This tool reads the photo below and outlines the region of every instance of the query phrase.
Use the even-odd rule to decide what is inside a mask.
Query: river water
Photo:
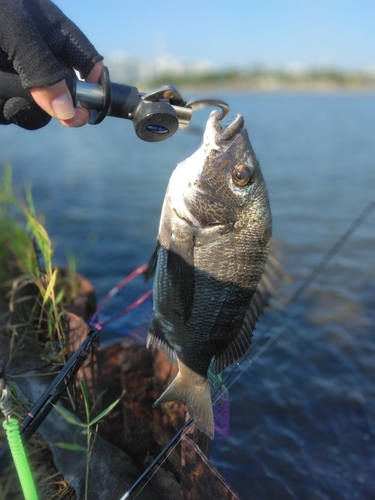
[[[274,235],[279,244],[279,251],[290,280],[282,284],[270,310],[262,316],[249,357],[257,356],[254,362],[245,362],[230,381],[230,433],[228,437],[217,436],[213,442],[211,460],[243,499],[374,499],[375,492],[375,211],[369,216],[305,291],[292,303],[289,299],[362,210],[375,200],[375,95],[354,93],[300,94],[287,93],[217,94],[228,102],[233,113],[243,113],[253,147],[260,161],[269,192],[273,216]],[[176,164],[197,149],[208,112],[202,109],[193,119],[195,130],[188,132],[179,131],[168,141],[156,144],[144,143],[135,136],[131,123],[108,117],[101,125],[69,130],[52,123],[40,131],[30,132],[11,126],[0,128],[0,161],[11,160],[16,186],[20,189],[30,180],[38,211],[45,214],[46,226],[56,246],[56,262],[61,264],[72,251],[76,255],[79,271],[93,283],[100,298],[125,275],[148,260],[154,248],[162,202],[169,177]],[[126,288],[114,308],[125,307],[148,286],[138,281]],[[269,338],[274,340],[261,355],[256,354]]]

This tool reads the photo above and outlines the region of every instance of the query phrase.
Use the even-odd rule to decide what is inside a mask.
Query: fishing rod
[[[93,345],[98,341],[101,329],[106,325],[131,311],[147,299],[151,295],[152,290],[148,291],[135,301],[123,310],[106,320],[98,321],[98,315],[102,310],[108,301],[128,283],[147,269],[147,265],[143,265],[134,270],[131,274],[127,276],[117,285],[107,293],[88,322],[89,326],[89,330],[86,337],[69,359],[37,401],[28,412],[24,419],[19,424],[19,433],[22,438],[23,443],[28,441],[48,415],[62,395],[71,383],[90,353]],[[0,410],[8,420],[12,413],[10,402],[10,391],[8,390],[5,378],[5,365],[0,358]],[[7,466],[10,459],[9,449],[6,445],[1,449],[0,474]],[[33,241],[34,247],[38,260],[38,267],[43,271],[43,264],[40,259],[40,250],[35,240]]]
[[[370,202],[361,212],[348,228],[326,253],[320,261],[307,277],[302,282],[286,302],[283,310],[261,334],[256,343],[256,346],[268,331],[273,330],[282,315],[287,317],[291,315],[286,309],[295,303],[317,277],[327,266],[333,258],[342,248],[355,232],[368,218],[375,209],[375,202]],[[166,460],[170,449],[178,444],[185,430],[195,422],[190,418],[182,427],[153,461],[119,500],[128,500],[138,487],[157,465],[159,465],[155,472],[149,477],[141,489],[132,499],[135,500]],[[246,352],[235,364],[214,390],[211,396],[213,406],[217,403],[221,396],[221,393],[217,399],[213,399],[223,388],[237,370],[250,355]],[[254,356],[248,360],[249,363],[244,370],[245,371],[274,343],[287,328],[285,326],[273,334],[262,347],[258,349]],[[242,373],[232,381],[229,389]]]
[[[128,276],[118,285],[111,290],[99,305],[90,323],[90,329],[88,335],[66,364],[20,424],[20,428],[23,439],[27,441],[47,416],[70,383],[89,354],[94,343],[98,340],[100,331],[104,324],[115,319],[133,309],[149,296],[151,292],[147,292],[142,297],[126,308],[106,321],[96,322],[97,316],[109,299],[132,279],[144,272],[146,266],[141,266]],[[318,264],[294,292],[285,304],[283,312],[279,315],[288,316],[287,306],[294,304],[316,278],[327,266],[332,259],[341,249],[354,233],[366,220],[375,209],[375,202],[371,202],[352,223],[345,232],[326,253]],[[177,445],[184,431],[195,422],[190,418],[181,428],[154,460],[119,500],[127,500],[151,471],[159,464],[159,466],[154,475],[164,462],[171,448]],[[211,397],[214,405],[220,400],[221,394],[215,399],[214,398],[223,388],[237,370],[249,356],[245,353],[236,363],[214,390]],[[270,337],[266,342],[249,361],[249,365],[245,370],[269,348],[286,329],[284,328]],[[256,342],[258,343],[264,335],[276,325],[276,318],[262,333]],[[151,480],[151,476],[142,487],[141,492]],[[5,381],[0,387],[4,392],[5,386]],[[133,499],[138,497],[139,493]],[[231,384],[235,382],[236,378]]]

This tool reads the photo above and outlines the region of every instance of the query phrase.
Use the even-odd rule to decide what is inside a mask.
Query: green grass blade
[[[75,417],[69,412],[62,407],[60,406],[54,406],[54,410],[55,408],[60,414],[68,423],[73,424],[77,426],[82,428],[86,428],[87,426]]]
[[[86,447],[77,444],[71,443],[58,442],[54,443],[54,445],[60,448],[72,451],[78,451],[85,452],[86,454],[87,450]]]
[[[120,397],[116,400],[104,410],[96,417],[92,420],[90,421],[88,425],[91,427],[93,425],[97,423],[103,418],[118,404],[124,393],[122,393]]]

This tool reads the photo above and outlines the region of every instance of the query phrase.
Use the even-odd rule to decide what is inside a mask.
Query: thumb
[[[40,107],[51,116],[60,120],[67,120],[75,116],[75,110],[73,106],[73,101],[67,86],[65,80],[59,82],[50,86],[45,87],[31,88],[30,91],[33,98],[38,105]]]

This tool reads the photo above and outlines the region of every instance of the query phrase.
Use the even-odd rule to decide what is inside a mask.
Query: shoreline
[[[187,77],[187,80],[171,75],[164,75],[163,77],[152,80],[136,80],[131,84],[142,90],[148,92],[156,88],[162,87],[166,85],[171,85],[183,92],[207,91],[214,92],[218,91],[260,93],[274,93],[278,92],[293,93],[336,93],[375,94],[375,80],[343,80],[339,81],[334,79],[303,79],[287,80],[276,78],[229,78],[227,79],[218,77],[207,80],[195,79]],[[129,85],[129,81],[122,81],[118,83]]]
[[[339,94],[362,95],[375,95],[375,85],[367,86],[332,85],[303,85],[289,86],[285,85],[259,86],[240,84],[236,85],[228,84],[202,85],[194,85],[189,84],[185,85],[176,85],[179,91],[183,92],[207,92],[209,89],[209,93],[227,92],[236,92],[252,94],[275,94],[279,93],[292,94]]]

